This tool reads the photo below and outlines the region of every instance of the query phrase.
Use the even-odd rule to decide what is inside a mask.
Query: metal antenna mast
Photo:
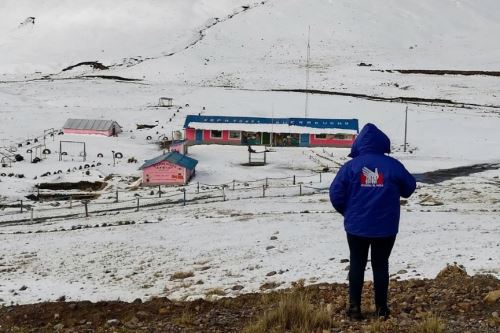
[[[310,26],[308,26],[308,33],[307,52],[306,71],[306,88],[305,86],[306,92],[305,111],[305,118],[309,117],[308,116],[308,110],[309,90],[309,82],[310,72],[309,74],[310,66]]]

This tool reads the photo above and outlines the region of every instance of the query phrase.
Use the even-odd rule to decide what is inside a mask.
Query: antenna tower
[[[309,88],[310,68],[310,26],[308,26],[308,34],[307,51],[306,70],[306,88],[305,86],[306,92],[305,110],[304,117],[308,119],[308,112],[309,92]]]

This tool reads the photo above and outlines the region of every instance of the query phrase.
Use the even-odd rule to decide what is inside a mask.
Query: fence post
[[[83,201],[85,209],[85,216],[88,217],[89,217],[88,212],[88,201],[86,200],[84,201]]]
[[[118,194],[118,189],[116,189],[116,192],[115,203],[118,203],[119,199]]]
[[[322,173],[320,170],[319,175],[319,181],[322,182]]]
[[[268,187],[268,177],[266,177],[265,182],[265,186]]]
[[[302,196],[302,184],[303,183],[299,184],[299,195]]]
[[[159,198],[161,198],[161,185],[158,186],[159,192]]]
[[[187,205],[186,204],[186,190],[187,189],[183,188],[183,206]]]
[[[139,211],[139,197],[137,197],[136,211]]]
[[[23,210],[23,200],[20,200],[20,211],[22,214]]]
[[[201,183],[197,182],[197,192],[195,193],[199,194],[200,190],[200,184]]]
[[[264,184],[262,187],[263,192],[262,197],[265,197],[265,191],[266,187]]]
[[[293,175],[293,185],[296,185],[296,177],[297,176]]]
[[[222,189],[223,202],[224,201],[226,201],[225,191],[225,187],[223,184]]]
[[[235,180],[233,180],[232,183],[232,189],[234,192],[235,188]]]

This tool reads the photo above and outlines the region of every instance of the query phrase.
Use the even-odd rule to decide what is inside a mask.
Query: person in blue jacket
[[[350,253],[349,286],[349,307],[346,314],[352,319],[363,319],[361,308],[361,298],[365,269],[367,262],[369,248],[371,248],[371,262],[373,273],[375,295],[376,315],[387,318],[390,313],[387,302],[389,279],[388,260],[394,244],[399,225],[400,213],[400,196],[407,198],[416,190],[416,180],[398,160],[384,154],[390,154],[390,140],[382,131],[369,122],[363,128],[355,140],[349,156],[353,158],[341,167],[330,187],[330,200],[335,210],[344,216],[344,226],[347,236]]]

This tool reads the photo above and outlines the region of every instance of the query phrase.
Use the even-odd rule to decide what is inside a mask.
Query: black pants
[[[361,305],[361,297],[364,279],[364,274],[367,261],[369,248],[371,247],[371,263],[372,267],[375,293],[375,303],[378,308],[383,308],[387,306],[387,301],[389,278],[389,269],[388,260],[395,241],[396,236],[376,238],[361,237],[349,234],[347,234],[347,238],[350,251],[349,290],[349,299],[351,305]]]

